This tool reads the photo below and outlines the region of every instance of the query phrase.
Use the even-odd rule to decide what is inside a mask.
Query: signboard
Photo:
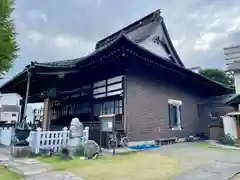
[[[99,117],[100,121],[100,128],[102,129],[99,129],[103,132],[113,132],[115,117],[115,115],[106,115],[104,116],[105,115]]]

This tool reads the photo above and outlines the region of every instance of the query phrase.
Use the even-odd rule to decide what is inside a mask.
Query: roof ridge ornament
[[[159,17],[161,14],[161,10],[159,9],[154,12],[154,17]]]

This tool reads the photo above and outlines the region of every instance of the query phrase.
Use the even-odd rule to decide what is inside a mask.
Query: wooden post
[[[117,146],[117,142],[116,131],[116,116],[113,117],[112,126],[112,130],[113,138],[116,143]],[[113,150],[112,154],[113,153],[114,156],[116,153],[116,148],[114,145]]]
[[[44,99],[44,108],[43,112],[44,110],[43,114],[44,113],[43,117],[42,128],[45,132],[46,131],[50,130],[51,112],[52,113],[51,109],[52,109],[51,101],[49,97],[48,97]]]
[[[31,75],[30,68],[28,68],[28,72],[27,77],[28,75],[27,79],[27,83],[26,92],[25,99],[23,107],[22,111],[23,110],[22,114],[21,121],[24,120],[27,112],[27,109],[28,99],[30,87]]]

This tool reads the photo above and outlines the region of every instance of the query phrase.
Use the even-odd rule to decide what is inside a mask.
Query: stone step
[[[18,175],[22,177],[39,174],[47,172],[53,169],[49,164],[45,164],[38,161],[39,160],[28,158],[24,158],[26,159],[13,159],[15,160],[5,162],[5,164],[4,164],[10,171],[14,172]]]

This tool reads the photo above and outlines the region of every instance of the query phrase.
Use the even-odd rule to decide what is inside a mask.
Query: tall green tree
[[[226,72],[220,69],[201,69],[199,70],[199,74],[200,74],[209,78],[214,81],[221,83],[225,85],[233,87],[234,85],[234,79],[233,75],[229,72]]]
[[[12,11],[13,13],[14,7],[13,9],[14,1],[12,0],[0,0],[0,75],[2,75],[6,73],[12,66],[15,58],[17,57],[19,49],[16,40],[16,35],[13,21],[11,17]]]

